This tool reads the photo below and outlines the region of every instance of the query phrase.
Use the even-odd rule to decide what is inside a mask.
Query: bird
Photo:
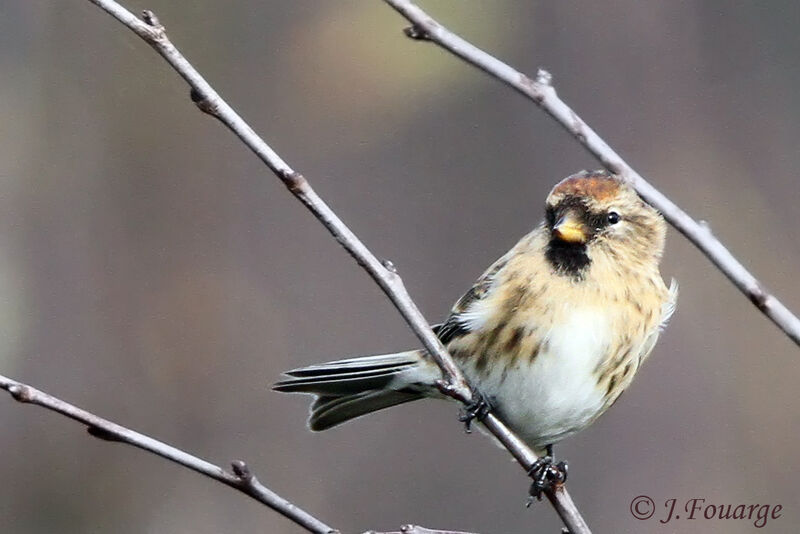
[[[659,271],[666,235],[666,224],[661,214],[641,198],[627,181],[604,170],[578,172],[558,182],[546,198],[543,221],[491,265],[455,304],[445,322],[431,327],[481,399],[463,418],[467,423],[490,409],[543,459],[538,466],[533,491],[540,496],[549,479],[566,480],[566,463],[553,464],[553,445],[589,426],[616,402],[652,351],[659,336],[675,310],[679,287],[673,278],[668,289]],[[273,390],[314,395],[307,426],[313,431],[322,431],[372,412],[428,397],[445,398],[436,385],[443,375],[427,351],[419,349],[388,354],[344,359],[286,371]]]

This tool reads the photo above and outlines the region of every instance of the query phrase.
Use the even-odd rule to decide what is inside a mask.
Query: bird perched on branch
[[[566,466],[552,461],[552,444],[583,429],[604,413],[630,384],[675,309],[677,284],[666,287],[658,269],[667,230],[663,218],[624,181],[603,171],[583,172],[560,181],[546,198],[545,220],[484,272],[470,290],[456,302],[447,320],[433,329],[484,402],[524,441],[545,457],[537,464],[533,491],[540,494],[549,481],[566,479]],[[373,411],[427,397],[443,398],[435,383],[441,378],[440,369],[423,349],[392,354],[352,358],[287,371],[288,378],[273,385],[276,391],[316,394],[309,420],[310,429],[318,432]],[[485,412],[485,403],[466,415],[466,421]]]

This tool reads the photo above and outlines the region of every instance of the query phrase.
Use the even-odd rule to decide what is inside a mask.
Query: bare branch
[[[95,415],[32,387],[0,375],[0,388],[9,392],[14,399],[20,402],[37,405],[58,413],[86,425],[88,431],[92,436],[109,441],[124,443],[154,454],[204,475],[237,490],[266,505],[314,534],[338,534],[337,530],[331,527],[270,490],[258,481],[250,472],[244,461],[235,461],[232,465],[233,472],[229,472],[216,465],[174,447]]]
[[[88,0],[104,10],[137,34],[155,49],[191,87],[191,97],[200,110],[218,119],[226,126],[271,169],[295,197],[311,211],[334,237],[368,273],[390,299],[442,371],[444,377],[439,386],[443,393],[466,404],[472,402],[472,389],[411,298],[393,265],[380,262],[316,193],[305,178],[288,165],[220,96],[169,40],[163,26],[151,11],[144,11],[142,21],[113,0]],[[525,470],[529,471],[538,457],[530,448],[508,429],[504,423],[490,412],[481,422],[509,451]],[[589,533],[589,529],[563,485],[558,485],[544,492],[572,534]]]
[[[88,412],[33,387],[4,376],[0,374],[0,389],[7,391],[18,402],[36,405],[65,416],[87,426],[88,433],[99,439],[127,444],[151,453],[188,468],[233,488],[266,505],[310,532],[316,534],[339,534],[338,530],[334,529],[264,486],[250,471],[246,463],[240,460],[232,462],[232,472],[226,471],[220,467],[169,445]],[[444,530],[435,530],[413,525],[403,525],[399,531],[386,532],[368,531],[363,534],[472,534],[467,532]]]
[[[540,68],[534,80],[453,33],[440,24],[412,2],[405,0],[384,0],[393,8],[413,24],[404,30],[406,35],[416,40],[429,40],[490,75],[500,80],[537,104],[569,132],[594,156],[609,170],[629,181],[646,201],[658,209],[670,223],[709,258],[742,293],[792,340],[800,346],[800,320],[759,282],[728,250],[712,233],[707,225],[700,224],[649,183],[626,162],[568,106],[558,97],[549,72]]]

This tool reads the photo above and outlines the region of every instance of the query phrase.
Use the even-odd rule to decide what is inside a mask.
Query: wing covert
[[[431,327],[445,346],[452,340],[469,333],[470,329],[464,317],[475,303],[485,298],[489,293],[498,274],[507,263],[509,254],[506,254],[489,267],[478,279],[473,285],[454,305],[449,316],[445,322]]]

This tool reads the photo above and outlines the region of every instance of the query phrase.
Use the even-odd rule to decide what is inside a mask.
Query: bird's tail
[[[316,398],[312,404],[308,424],[312,431],[322,431],[362,415],[424,397],[425,386],[437,378],[430,375],[431,370],[419,351],[353,358],[314,365],[285,372],[289,378],[276,383],[272,388],[277,391],[314,394]]]

